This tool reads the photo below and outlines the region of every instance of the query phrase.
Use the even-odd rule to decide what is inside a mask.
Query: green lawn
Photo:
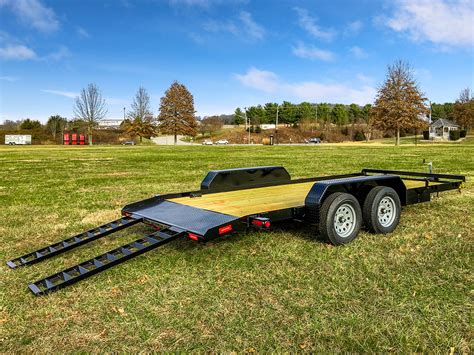
[[[22,147],[0,147],[0,273],[0,352],[87,352],[96,351],[133,352],[141,350],[184,351],[326,351],[473,352],[472,327],[472,265],[474,226],[474,141],[469,139],[460,144],[406,145],[399,147],[375,144],[283,147],[257,146],[217,146]],[[179,240],[79,283],[44,297],[34,297],[27,288],[27,283],[123,244],[146,232],[146,228],[136,227],[133,234],[123,232],[36,265],[15,270],[6,268],[5,261],[42,246],[116,218],[124,204],[151,196],[156,193],[196,189],[209,169],[283,164],[294,178],[354,172],[366,167],[427,171],[422,159],[432,161],[436,172],[464,174],[469,178],[461,195],[455,191],[443,193],[431,202],[405,208],[398,228],[393,234],[384,236],[362,233],[350,246],[334,247],[319,240],[311,228],[299,229],[289,225],[275,226],[272,231],[234,235],[205,244],[199,244],[187,239]]]

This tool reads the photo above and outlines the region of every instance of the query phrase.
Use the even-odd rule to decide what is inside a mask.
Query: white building
[[[118,129],[123,121],[123,119],[117,119],[107,118],[109,119],[104,119],[100,120],[98,125],[99,127],[99,129]]]
[[[444,139],[449,140],[449,132],[452,130],[459,130],[460,126],[453,122],[447,119],[437,119],[437,120],[430,124],[429,131],[429,135],[430,139]]]

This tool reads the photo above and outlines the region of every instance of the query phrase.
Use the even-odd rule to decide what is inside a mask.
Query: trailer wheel
[[[356,198],[352,194],[338,192],[329,195],[323,203],[320,212],[320,225],[319,223],[320,234],[335,245],[340,245],[349,243],[357,237],[362,223],[362,215],[360,206]]]
[[[397,226],[399,222],[401,210],[401,205],[399,197],[395,190],[389,187],[381,186],[377,186],[370,191],[365,200],[363,208],[363,216],[365,225],[370,232],[381,234],[386,234],[392,232]]]

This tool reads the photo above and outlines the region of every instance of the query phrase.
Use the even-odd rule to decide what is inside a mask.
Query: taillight
[[[190,233],[189,231],[188,236],[189,238],[195,241],[198,241],[199,240],[199,236],[193,233]]]
[[[269,228],[271,224],[270,221],[271,220],[260,218],[255,218],[251,220],[251,224],[258,227],[263,228]]]
[[[225,234],[226,233],[232,231],[232,225],[225,225],[227,226],[220,227],[218,231],[219,235]]]

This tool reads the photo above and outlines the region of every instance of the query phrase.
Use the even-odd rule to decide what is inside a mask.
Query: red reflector
[[[188,237],[193,240],[196,241],[200,240],[199,239],[198,235],[192,233],[188,233]]]
[[[232,225],[228,225],[226,226],[220,227],[218,231],[220,233],[218,234],[223,234],[228,232],[231,231],[232,231]]]
[[[265,228],[269,228],[270,226],[271,225],[269,220],[265,220],[265,221],[257,219],[253,219],[251,223],[256,226]]]

